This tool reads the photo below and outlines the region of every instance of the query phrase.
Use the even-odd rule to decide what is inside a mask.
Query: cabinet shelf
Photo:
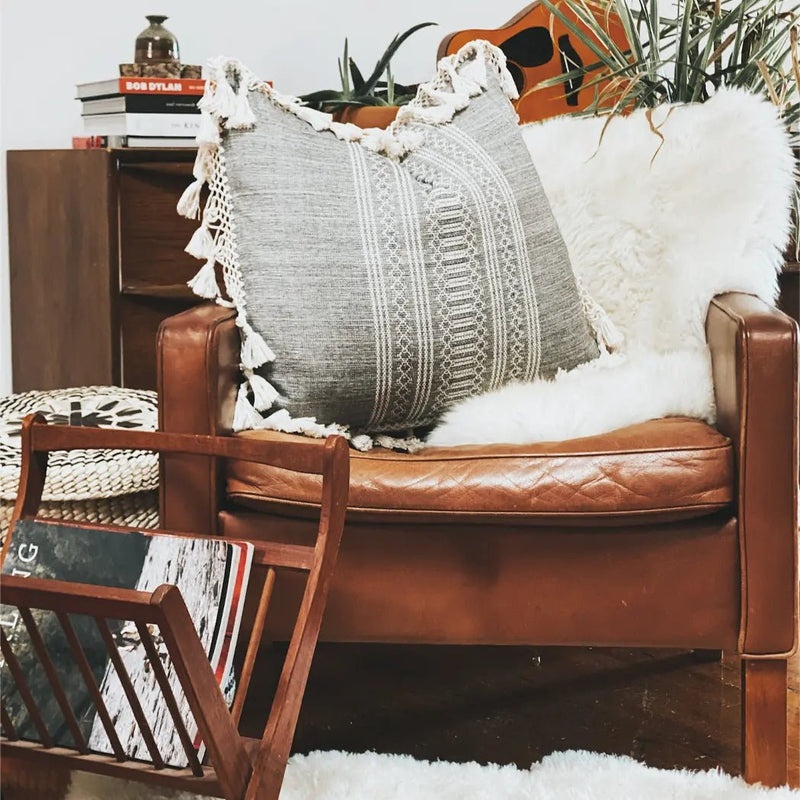
[[[185,283],[175,284],[155,284],[143,281],[128,280],[121,287],[120,293],[124,296],[171,300],[179,300],[197,304],[198,298]]]
[[[13,380],[14,391],[43,390],[83,385],[115,385],[155,390],[157,382],[156,348],[158,328],[164,319],[203,301],[184,284],[199,266],[183,249],[198,223],[178,217],[174,206],[190,180],[196,149],[94,149],[32,150],[8,152],[7,165]]]

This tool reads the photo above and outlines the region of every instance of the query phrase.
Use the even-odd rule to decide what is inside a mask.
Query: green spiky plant
[[[539,84],[541,88],[583,78],[582,92],[589,90],[594,98],[582,114],[614,115],[638,108],[651,108],[662,103],[705,101],[723,86],[738,87],[766,96],[779,110],[795,148],[800,147],[800,66],[797,53],[800,1],[783,0],[678,0],[675,17],[661,15],[658,0],[635,0],[633,9],[625,0],[541,0],[555,18],[561,21],[573,36],[587,47],[597,60]],[[607,32],[609,16],[619,17],[625,40],[623,47],[615,43]],[[800,210],[800,185],[795,192],[795,207]]]
[[[345,39],[343,56],[338,61],[341,89],[321,90],[304,95],[299,98],[311,107],[329,112],[337,111],[350,106],[379,106],[402,105],[410,101],[415,96],[414,87],[406,86],[396,83],[391,71],[391,60],[401,45],[416,31],[437,24],[432,22],[425,22],[412,27],[403,33],[395,36],[377,62],[372,72],[365,78],[354,60],[349,54],[348,40]]]

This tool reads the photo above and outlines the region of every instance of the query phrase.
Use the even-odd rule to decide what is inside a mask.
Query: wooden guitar
[[[577,111],[585,108],[594,100],[595,92],[608,85],[607,80],[586,89],[592,74],[551,87],[536,88],[541,81],[572,71],[577,67],[597,63],[597,57],[565,25],[537,0],[523,9],[499,29],[468,29],[449,34],[440,44],[438,58],[458,51],[461,46],[474,39],[484,39],[498,46],[506,54],[508,67],[520,93],[520,98],[515,103],[521,122],[531,122]],[[598,20],[604,21],[604,28],[622,51],[627,50],[627,41],[619,17],[613,13],[607,16],[597,7],[590,5]],[[566,6],[562,5],[563,14],[575,21],[575,25],[585,29]]]

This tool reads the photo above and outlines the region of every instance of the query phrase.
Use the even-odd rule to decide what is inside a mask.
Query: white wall
[[[11,388],[10,321],[10,306],[8,290],[8,249],[6,198],[6,168],[4,126],[5,116],[2,99],[3,95],[2,87],[5,74],[3,53],[4,23],[4,6],[0,3],[0,396],[9,393]]]
[[[369,71],[393,35],[421,21],[435,21],[439,27],[422,30],[409,40],[393,62],[393,71],[400,82],[413,83],[430,77],[439,40],[448,32],[469,27],[497,28],[519,10],[527,0],[404,0],[390,3],[383,0],[231,0],[166,0],[144,3],[114,0],[80,5],[59,0],[0,0],[0,148],[69,148],[72,136],[81,133],[79,103],[74,100],[74,84],[114,77],[119,62],[132,60],[135,36],[147,24],[143,14],[159,12],[171,16],[166,25],[178,36],[183,63],[202,63],[214,54],[234,55],[286,93],[297,94],[338,85],[336,61],[346,35],[350,39],[350,52],[364,72]],[[5,193],[5,151],[0,178],[0,393],[10,392],[10,348]]]

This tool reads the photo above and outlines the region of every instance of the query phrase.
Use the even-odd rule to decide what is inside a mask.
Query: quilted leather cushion
[[[427,448],[413,455],[378,449],[363,453],[351,451],[351,482],[348,517],[389,521],[416,518],[442,522],[455,520],[481,522],[488,518],[561,525],[640,523],[703,516],[730,505],[734,490],[733,450],[730,440],[698,419],[671,418],[646,422],[601,435],[555,443]],[[235,460],[228,465],[227,490],[233,503],[282,514],[306,515],[318,505],[320,478]],[[272,440],[293,439],[290,435],[267,431],[249,431],[238,435]]]

